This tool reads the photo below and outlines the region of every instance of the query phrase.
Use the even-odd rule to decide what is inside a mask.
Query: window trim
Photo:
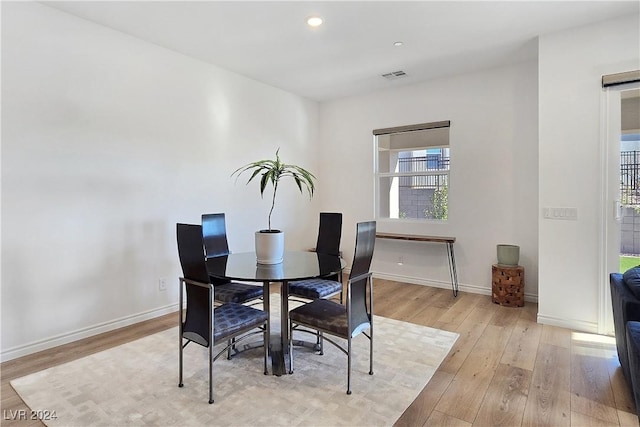
[[[425,218],[395,218],[380,215],[381,204],[380,186],[382,179],[402,177],[421,176],[446,176],[447,186],[450,187],[449,183],[451,175],[451,170],[419,171],[395,172],[379,172],[380,166],[380,150],[378,137],[385,135],[426,130],[442,128],[450,128],[450,120],[442,121],[377,129],[373,130],[374,162],[374,216],[377,220],[388,221],[426,221],[431,223],[444,222],[448,220]],[[450,143],[445,146],[431,146],[428,148],[445,148],[450,149]]]
[[[445,120],[447,121],[442,121],[425,123],[412,125],[408,125],[388,128],[384,128],[373,130],[373,136],[397,133],[416,131],[432,129],[447,127],[450,127],[450,120]]]

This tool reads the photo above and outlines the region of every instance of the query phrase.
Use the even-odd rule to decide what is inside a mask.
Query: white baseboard
[[[451,282],[447,281],[436,281],[428,279],[377,272],[373,272],[374,278],[378,278],[382,279],[408,283],[447,289],[452,289]],[[487,295],[491,295],[491,288],[474,285],[459,283],[459,291],[477,294]],[[524,298],[526,302],[538,303],[538,296],[534,294],[526,294],[525,292]]]
[[[0,354],[0,362],[3,362],[45,350],[102,333],[107,332],[167,314],[178,311],[178,304],[176,303],[144,312],[124,317],[63,334],[4,350]]]
[[[560,327],[577,331],[590,333],[594,334],[598,334],[598,327],[597,322],[589,322],[573,319],[567,319],[544,315],[539,313],[537,316],[537,323]]]

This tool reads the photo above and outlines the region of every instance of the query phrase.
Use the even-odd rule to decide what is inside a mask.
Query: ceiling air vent
[[[407,76],[405,72],[400,70],[401,71],[396,71],[384,74],[381,76],[389,80],[393,80]]]

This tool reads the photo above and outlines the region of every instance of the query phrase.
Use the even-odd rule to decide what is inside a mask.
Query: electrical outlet
[[[167,288],[166,283],[166,279],[162,278],[161,277],[158,281],[158,287],[159,291],[166,291]]]

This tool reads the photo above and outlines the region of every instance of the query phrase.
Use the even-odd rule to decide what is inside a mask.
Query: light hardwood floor
[[[396,423],[399,426],[639,426],[635,407],[618,363],[614,341],[608,337],[573,332],[567,329],[536,324],[537,305],[528,303],[522,308],[502,307],[492,303],[490,297],[460,292],[457,298],[453,298],[452,291],[377,279],[375,283],[375,314],[382,316],[460,333],[460,337],[431,380]],[[0,364],[2,425],[42,425],[38,422],[6,420],[12,412],[28,409],[9,385],[10,380],[63,363],[173,327],[177,321],[177,314],[173,314]]]

